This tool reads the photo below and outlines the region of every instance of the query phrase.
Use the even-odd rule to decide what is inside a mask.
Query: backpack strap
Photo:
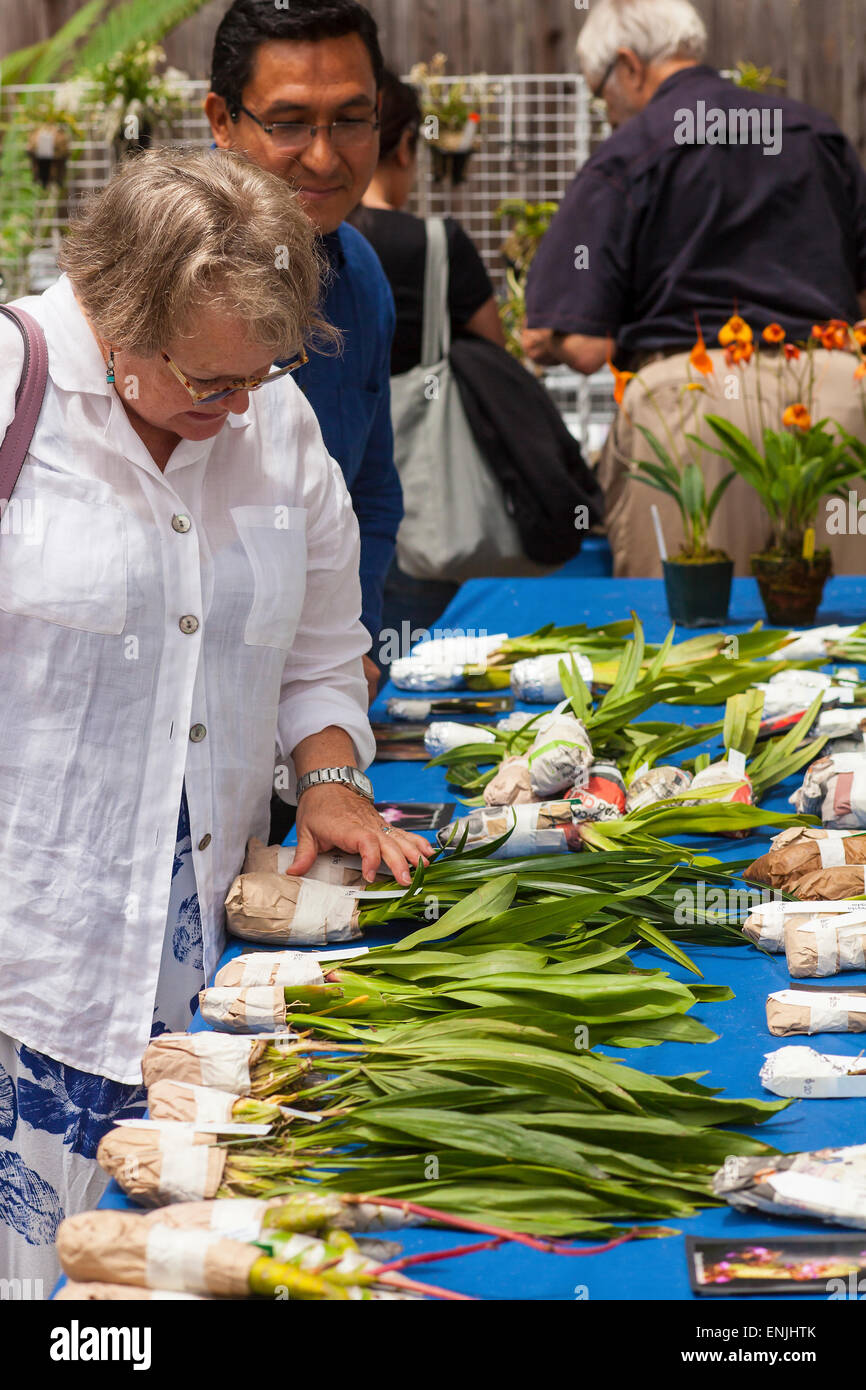
[[[422,366],[433,367],[449,354],[451,335],[449,305],[449,264],[446,226],[444,219],[434,217],[426,220],[426,245],[422,350]]]
[[[24,361],[21,377],[15,398],[15,414],[0,445],[0,514],[5,507],[13,492],[28,452],[44,397],[48,373],[48,348],[43,330],[34,318],[24,310],[0,304],[0,312],[16,324],[24,341]]]

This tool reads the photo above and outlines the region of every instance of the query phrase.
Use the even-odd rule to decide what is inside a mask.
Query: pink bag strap
[[[20,309],[0,305],[0,312],[16,324],[24,340],[24,364],[15,399],[15,414],[0,445],[0,515],[5,507],[13,492],[28,452],[44,397],[48,372],[48,349],[43,329],[30,314]]]

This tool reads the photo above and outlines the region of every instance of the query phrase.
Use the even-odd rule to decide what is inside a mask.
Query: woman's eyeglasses
[[[195,388],[191,382],[165,351],[160,354],[175,376],[184,386],[195,404],[215,403],[238,391],[250,392],[279,379],[297,370],[309,361],[307,355],[302,349],[299,357],[294,361],[284,366],[273,369],[266,376],[248,379],[235,379],[226,386],[216,391],[201,391]]]
[[[379,119],[345,119],[322,125],[312,125],[302,122],[264,122],[244,105],[240,110],[256,123],[273,141],[277,148],[299,152],[308,148],[314,141],[319,131],[327,131],[334,149],[360,148],[370,143],[374,134],[380,127]]]

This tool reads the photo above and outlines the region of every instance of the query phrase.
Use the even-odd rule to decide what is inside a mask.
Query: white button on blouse
[[[43,326],[49,344],[49,383],[31,448],[0,530],[0,1031],[63,1062],[128,1084],[140,1080],[139,1060],[148,1040],[165,928],[182,783],[186,782],[208,976],[222,946],[225,895],[251,835],[267,838],[275,756],[285,763],[300,740],[332,724],[349,732],[362,767],[374,757],[361,659],[370,641],[360,622],[359,532],[341,472],[326,453],[314,414],[290,378],[251,395],[247,413],[231,417],[212,441],[180,441],[162,474],[130,424],[65,276],[41,297],[20,301]],[[0,439],[11,419],[24,351],[16,326],[0,319]]]

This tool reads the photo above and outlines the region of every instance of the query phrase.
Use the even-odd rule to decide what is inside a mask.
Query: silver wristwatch
[[[344,766],[337,768],[323,768],[306,773],[298,779],[296,791],[298,797],[311,786],[330,784],[342,784],[372,802],[375,800],[372,782],[356,767]]]

